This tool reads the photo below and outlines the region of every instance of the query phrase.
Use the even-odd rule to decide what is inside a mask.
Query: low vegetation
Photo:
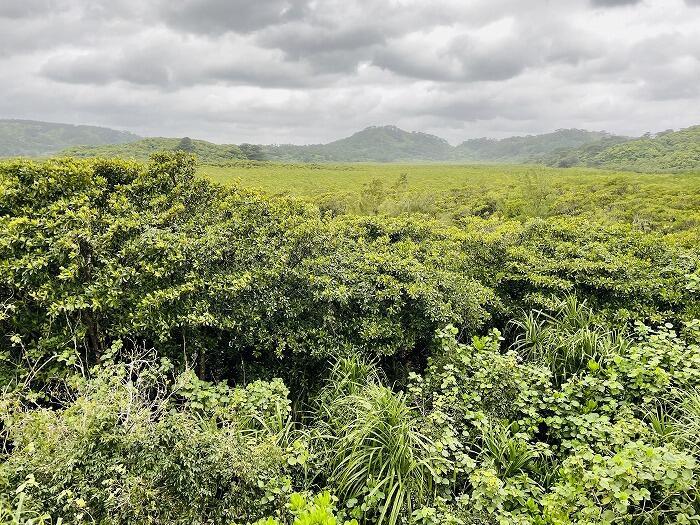
[[[39,162],[21,160],[0,164],[0,525],[60,524],[395,525],[583,525],[692,524],[700,520],[700,253],[698,249],[696,178],[518,168],[469,168],[473,183],[461,168],[391,166],[378,183],[377,166],[272,166],[268,174],[257,161],[197,171],[185,140],[146,164],[137,161],[69,158]],[[397,207],[431,190],[436,208]],[[330,190],[306,191],[303,181],[334,181]],[[284,171],[298,182],[299,195],[286,195]],[[333,195],[348,206],[328,205]],[[231,183],[220,186],[201,175]]]
[[[676,236],[678,242],[694,242],[700,229],[700,177],[696,174],[642,174],[596,170],[585,168],[560,169],[535,166],[355,164],[326,165],[318,164],[305,165],[251,162],[241,162],[225,166],[199,166],[199,174],[218,183],[260,190],[268,194],[300,198],[333,215],[423,215],[457,225],[474,217],[523,221],[532,218],[568,217],[632,225],[635,230],[652,231]]]

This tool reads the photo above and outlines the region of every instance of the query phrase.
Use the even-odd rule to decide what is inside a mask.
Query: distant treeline
[[[543,164],[556,167],[584,166],[605,169],[651,172],[691,171],[700,169],[700,125],[675,132],[668,131],[635,139],[598,132],[570,129],[546,134],[498,139],[472,139],[455,146],[438,137],[422,133],[411,133],[392,126],[368,128],[347,138],[325,144],[300,146],[288,145],[215,144],[199,140],[164,138],[149,138],[127,144],[69,148],[61,154],[83,157],[112,156],[144,160],[157,151],[178,149],[195,154],[199,162],[205,164],[223,164],[234,161],[247,160],[294,163],[378,162],[485,163]]]
[[[113,157],[140,160],[148,160],[153,154],[163,151],[181,151],[192,154],[197,158],[200,163],[217,164],[243,160],[264,160],[264,155],[260,146],[249,144],[216,144],[206,141],[187,138],[158,138],[147,138],[125,144],[97,146],[78,146],[63,150],[61,154],[67,156],[84,158],[105,157]]]
[[[26,156],[40,157],[56,153],[66,156],[83,157],[113,157],[146,160],[155,152],[181,150],[195,155],[199,163],[218,165],[241,161],[270,161],[288,163],[404,162],[455,163],[542,164],[557,167],[581,166],[607,169],[652,172],[694,171],[700,169],[700,125],[677,131],[670,130],[637,138],[614,135],[603,131],[589,131],[577,129],[561,129],[551,133],[495,139],[487,138],[470,139],[456,146],[437,136],[418,132],[408,132],[393,126],[369,127],[348,137],[325,144],[305,145],[278,144],[266,145],[240,144],[218,144],[188,138],[141,138],[133,134],[104,128],[12,120],[0,120],[0,157]]]

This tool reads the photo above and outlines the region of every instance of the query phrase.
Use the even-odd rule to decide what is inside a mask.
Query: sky
[[[573,127],[632,135],[700,124],[700,0],[0,0],[0,118],[21,118],[113,127],[148,136],[188,136],[223,143],[319,143],[341,138],[367,126],[391,124],[406,129],[437,134],[455,144],[472,137],[504,137]]]

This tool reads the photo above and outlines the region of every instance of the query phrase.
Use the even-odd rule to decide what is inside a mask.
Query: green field
[[[259,190],[269,195],[299,197],[336,214],[383,214],[395,216],[407,213],[420,213],[439,218],[456,221],[468,216],[516,218],[580,215],[633,224],[642,229],[651,229],[668,233],[684,231],[691,232],[700,226],[700,173],[680,174],[646,174],[579,168],[556,168],[528,165],[379,164],[344,164],[334,165],[312,164],[239,163],[228,166],[199,166],[199,174],[217,183]]]
[[[410,190],[420,192],[444,192],[476,187],[484,191],[526,186],[536,183],[574,191],[585,188],[595,188],[605,185],[625,184],[632,188],[644,191],[680,194],[700,190],[700,172],[688,174],[646,174],[601,170],[589,168],[553,168],[535,165],[466,165],[444,164],[364,164],[360,163],[331,165],[319,164],[280,164],[259,162],[225,166],[204,165],[199,167],[200,174],[217,183],[260,189],[274,195],[310,196],[339,192],[360,192],[365,185],[377,179],[388,185],[395,185],[402,175],[406,175]]]
[[[466,165],[444,164],[386,164],[362,163],[340,164],[287,164],[265,163],[243,163],[229,166],[200,166],[199,172],[215,182],[226,184],[240,184],[246,187],[261,189],[272,194],[286,194],[298,196],[308,196],[338,192],[359,192],[365,184],[377,179],[388,185],[395,184],[401,175],[405,174],[412,191],[444,191],[473,186],[493,188],[503,184],[517,184],[528,176],[546,177],[551,179],[558,178],[575,183],[583,175],[597,177],[610,177],[608,173],[590,169],[580,170],[558,169],[525,165]],[[634,173],[634,177],[646,178]]]

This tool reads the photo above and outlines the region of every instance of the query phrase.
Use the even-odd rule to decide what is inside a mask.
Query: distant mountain
[[[624,137],[616,137],[605,132],[589,131],[577,129],[561,129],[554,132],[538,135],[517,136],[503,139],[494,139],[484,138],[468,140],[455,147],[455,155],[459,160],[482,162],[517,163],[536,162],[557,151],[567,150],[597,143],[603,140],[610,139],[620,142],[628,139]]]
[[[107,128],[91,126],[54,123],[26,120],[0,119],[0,157],[23,156],[45,156],[54,154],[70,146],[85,145],[121,144],[137,140],[141,138],[131,133]]]
[[[395,126],[372,126],[345,138],[326,144],[304,146],[288,145],[279,145],[263,146],[264,154],[271,160],[313,162],[384,162],[415,161],[443,161],[451,159],[453,149],[447,141],[434,135],[417,132],[407,132]]]
[[[545,159],[546,164],[562,167],[575,166],[585,166],[599,168],[647,172],[664,171],[681,171],[700,170],[700,125],[676,131],[670,130],[632,140],[628,140],[621,143],[608,139],[593,144],[555,153]]]
[[[496,139],[483,138],[467,140],[454,147],[442,138],[425,133],[404,131],[395,126],[372,126],[345,138],[325,144],[307,145],[281,145],[219,144],[186,138],[140,138],[129,133],[87,126],[75,126],[26,121],[0,120],[0,155],[47,155],[55,153],[80,157],[121,157],[145,160],[156,151],[180,149],[194,153],[201,163],[222,164],[243,160],[267,160],[283,162],[426,162],[501,163],[536,163],[559,167],[580,166],[639,171],[669,171],[700,170],[700,126],[636,138],[618,136],[606,132],[575,129],[561,129],[551,133]],[[92,145],[75,145],[79,142]]]
[[[129,158],[140,160],[146,160],[154,153],[161,151],[183,150],[194,154],[200,162],[216,164],[251,158],[256,158],[247,148],[259,151],[259,147],[250,145],[216,144],[207,141],[190,139],[186,137],[181,139],[175,138],[147,138],[125,144],[97,146],[83,146],[68,148],[60,152],[60,155],[80,157],[95,157],[99,156]]]
[[[306,146],[283,145],[262,147],[268,159],[296,162],[348,162],[367,161],[380,162],[425,161],[485,162],[512,163],[535,162],[556,151],[574,148],[593,143],[613,136],[603,132],[595,132],[573,129],[559,130],[552,133],[497,139],[482,138],[468,140],[453,148],[443,139],[429,134],[404,131],[394,126],[370,127],[347,138],[326,144]]]

